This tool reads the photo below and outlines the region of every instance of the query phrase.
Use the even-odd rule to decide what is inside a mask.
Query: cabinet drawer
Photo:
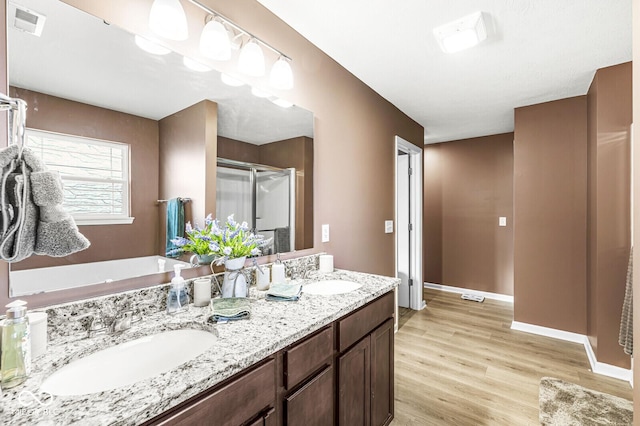
[[[392,291],[382,296],[366,305],[355,312],[338,321],[339,345],[339,351],[342,352],[362,338],[387,319],[394,316],[394,292]]]
[[[271,360],[196,401],[153,424],[166,425],[196,425],[204,424],[227,425],[239,425],[254,417],[257,413],[270,406],[274,406],[276,394],[275,375],[275,360]]]
[[[332,426],[334,423],[334,381],[333,368],[329,366],[301,388],[292,395],[286,398],[286,425],[292,425],[319,426]]]
[[[285,368],[284,369],[284,384],[286,389],[290,390],[316,370],[329,361],[333,351],[333,326],[331,325],[301,342],[296,344],[290,348],[285,350],[284,355]]]

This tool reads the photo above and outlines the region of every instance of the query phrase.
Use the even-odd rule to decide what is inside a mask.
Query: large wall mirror
[[[64,183],[70,199],[87,197],[110,211],[123,208],[117,196],[130,203],[112,222],[91,222],[91,218],[79,223],[81,232],[92,242],[90,249],[62,258],[32,257],[10,265],[10,295],[15,296],[101,283],[124,278],[114,273],[130,267],[127,277],[160,272],[160,257],[165,252],[166,199],[181,198],[184,202],[186,219],[202,223],[206,212],[223,219],[231,212],[274,240],[271,253],[313,248],[313,114],[297,106],[277,105],[272,97],[255,97],[250,86],[233,87],[222,82],[220,72],[213,70],[197,71],[187,68],[181,55],[173,52],[155,54],[140,50],[130,33],[58,0],[12,0],[7,3],[10,95],[28,102],[27,127],[34,130],[26,145],[47,153],[51,168],[59,168],[63,174],[74,168],[82,176]],[[83,149],[71,144],[75,136],[89,141],[117,143],[125,147],[128,165],[110,149],[98,152],[90,145],[88,157],[80,157]],[[141,270],[123,263],[106,265],[115,275],[107,277],[92,276],[93,263],[146,258],[147,265]],[[30,20],[23,8],[47,17],[40,36],[24,30]],[[85,277],[65,269],[75,265],[84,265],[89,274]],[[60,150],[43,147],[48,139],[62,139]],[[45,278],[18,276],[29,271],[40,271]],[[66,277],[61,284],[50,284],[55,273]],[[106,175],[102,192],[94,182]],[[107,158],[108,170],[98,164],[98,158]],[[211,143],[217,154],[211,159]],[[200,182],[209,182],[198,189]]]

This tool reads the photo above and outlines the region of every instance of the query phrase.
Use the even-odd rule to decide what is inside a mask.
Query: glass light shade
[[[270,82],[273,87],[277,89],[285,90],[289,90],[293,88],[293,76],[291,68],[289,62],[285,58],[281,57],[273,64],[270,74]]]
[[[261,48],[255,40],[252,39],[241,49],[238,60],[238,70],[243,73],[252,76],[259,77],[265,75],[265,68],[264,55]]]
[[[232,77],[227,74],[223,73],[221,73],[221,81],[225,84],[234,87],[239,87],[244,85],[244,82],[241,81]]]
[[[190,58],[185,56],[184,58],[183,56],[183,64],[188,68],[194,71],[199,72],[208,72],[212,70],[211,68],[201,63]]]
[[[468,29],[456,32],[448,36],[441,41],[446,51],[450,53],[453,53],[467,49],[476,45],[479,43],[478,34],[472,29]]]
[[[252,87],[251,92],[254,96],[261,98],[267,98],[271,96],[271,94],[267,92],[262,90],[255,87]]]
[[[231,47],[228,33],[224,26],[221,22],[214,20],[210,20],[204,27],[201,34],[199,47],[202,54],[206,57],[214,60],[218,60],[222,61],[230,59],[231,55]]]
[[[138,35],[135,35],[135,42],[138,47],[143,50],[149,53],[157,55],[163,55],[170,54],[171,50],[152,41]]]
[[[165,38],[173,40],[186,40],[188,37],[188,26],[185,12],[179,0],[154,0],[151,9],[149,17],[149,27],[154,33]]]

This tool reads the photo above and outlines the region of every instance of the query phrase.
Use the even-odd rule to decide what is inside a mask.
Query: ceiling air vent
[[[46,16],[17,4],[10,3],[10,18],[13,22],[13,27],[21,31],[37,36],[41,36],[46,19]]]

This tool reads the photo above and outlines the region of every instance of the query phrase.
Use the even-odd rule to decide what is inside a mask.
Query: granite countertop
[[[399,279],[349,271],[338,270],[330,274],[310,273],[309,278],[300,281],[303,285],[323,279],[342,279],[361,283],[362,287],[350,293],[331,296],[304,294],[298,302],[269,302],[264,299],[264,293],[252,288],[251,319],[214,325],[207,322],[209,308],[190,307],[188,311],[172,315],[160,311],[146,316],[129,330],[117,335],[100,335],[90,338],[79,336],[77,340],[50,341],[46,354],[33,360],[31,377],[22,385],[2,392],[0,424],[23,425],[64,425],[71,424],[94,425],[132,425],[141,423],[198,394],[363,305],[388,292],[398,285]],[[216,343],[201,355],[175,369],[152,378],[113,390],[79,396],[54,396],[48,400],[38,391],[42,381],[57,369],[76,359],[102,349],[147,335],[178,328],[194,328],[208,330],[217,336]]]

